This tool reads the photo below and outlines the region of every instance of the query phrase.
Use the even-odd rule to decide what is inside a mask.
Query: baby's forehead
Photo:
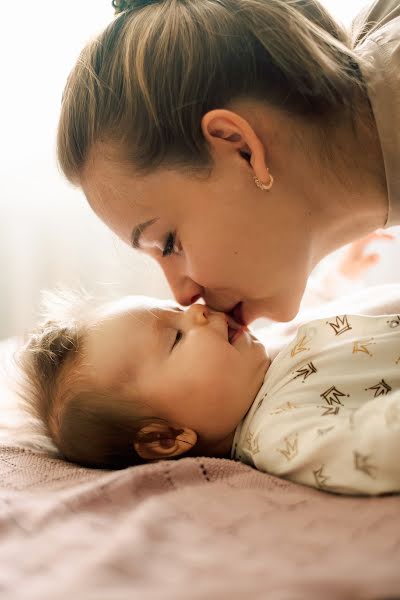
[[[121,380],[121,373],[135,372],[151,360],[151,356],[156,353],[160,342],[160,332],[163,325],[163,315],[167,306],[171,307],[171,303],[151,299],[132,297],[128,297],[108,303],[100,308],[87,332],[85,343],[86,364],[106,386],[117,378]]]
[[[138,296],[125,296],[107,303],[101,306],[95,315],[95,320],[106,321],[130,316],[137,317],[139,322],[142,320],[148,324],[154,319],[158,319],[165,310],[179,308],[178,304],[171,300],[163,300],[145,296]]]

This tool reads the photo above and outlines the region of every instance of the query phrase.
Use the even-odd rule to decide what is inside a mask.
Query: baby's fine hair
[[[357,93],[366,93],[354,47],[362,37],[362,32],[347,33],[316,0],[113,0],[116,17],[106,29],[85,47],[70,75],[64,92],[58,132],[58,161],[69,181],[79,184],[90,150],[99,141],[114,144],[120,154],[120,160],[134,166],[137,172],[148,173],[160,166],[196,170],[211,169],[212,159],[208,144],[201,131],[201,119],[209,110],[228,107],[232,101],[242,98],[264,101],[294,117],[301,117],[316,125],[322,138],[327,122],[336,122],[346,114],[354,115]]]
[[[144,462],[134,450],[134,442],[141,435],[140,429],[148,420],[135,418],[134,404],[135,398],[128,398],[120,393],[117,385],[106,389],[97,387],[95,373],[91,373],[85,361],[85,336],[90,326],[90,315],[100,304],[83,291],[58,290],[43,293],[42,320],[29,335],[25,344],[16,356],[21,375],[19,394],[22,401],[22,407],[32,420],[32,432],[51,439],[63,458],[81,465],[94,468],[117,469]]]

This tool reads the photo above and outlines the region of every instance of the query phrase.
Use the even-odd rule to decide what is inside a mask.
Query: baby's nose
[[[191,305],[187,311],[194,323],[199,324],[204,324],[208,323],[210,314],[210,310],[205,305],[199,304]]]

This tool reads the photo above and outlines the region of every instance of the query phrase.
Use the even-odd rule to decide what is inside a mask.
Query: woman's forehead
[[[103,150],[96,147],[90,151],[81,174],[79,183],[91,207],[100,218],[107,221],[113,217],[118,217],[119,213],[126,217],[127,213],[145,213],[148,208],[149,200],[157,196],[152,191],[151,184],[152,178],[141,175],[135,172],[133,165],[129,165],[117,157],[111,156],[107,150]]]

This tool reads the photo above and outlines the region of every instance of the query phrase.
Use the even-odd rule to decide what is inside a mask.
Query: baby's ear
[[[191,450],[195,445],[197,441],[197,433],[188,428],[176,428],[165,422],[153,422],[145,425],[139,430],[134,441],[134,447],[136,452],[142,459],[149,460],[155,460],[171,458],[181,455]]]

